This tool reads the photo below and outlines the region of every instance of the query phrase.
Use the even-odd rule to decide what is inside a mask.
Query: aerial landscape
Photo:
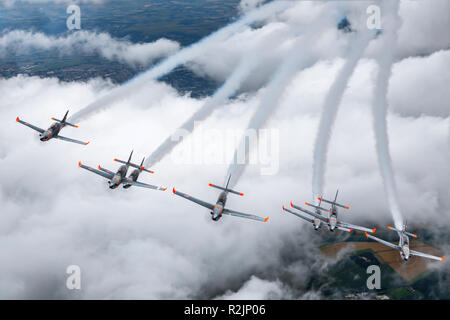
[[[0,105],[1,111],[0,184],[0,299],[64,299],[242,300],[450,300],[450,175],[450,37],[450,1],[435,0],[432,6],[424,0],[374,1],[193,0],[189,1],[141,0],[0,0]]]

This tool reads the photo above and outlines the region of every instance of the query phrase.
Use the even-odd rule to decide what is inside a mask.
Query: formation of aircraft
[[[123,163],[115,173],[114,172],[100,166],[96,169],[86,166],[79,162],[79,167],[80,167],[108,179],[109,188],[113,189],[117,188],[121,183],[125,189],[126,189],[132,186],[142,187],[156,190],[160,190],[165,191],[167,188],[151,185],[136,181],[142,171],[150,173],[155,173],[152,171],[147,169],[143,166],[144,158],[142,161],[140,166],[131,162],[133,151],[132,151],[127,162],[119,159],[114,159],[116,162]],[[130,166],[136,169],[127,177],[128,170]]]
[[[59,135],[59,133],[66,125],[77,128],[79,127],[66,121],[67,117],[69,111],[67,111],[62,120],[54,118],[50,118],[55,121],[47,130],[45,130],[33,125],[22,120],[17,117],[16,120],[17,122],[22,124],[31,128],[39,133],[40,140],[44,142],[54,138],[57,139],[84,145],[86,145],[90,142],[85,142],[69,138]]]
[[[179,196],[196,203],[210,210],[212,220],[217,221],[221,218],[223,214],[235,216],[265,222],[270,218],[268,217],[264,218],[254,215],[244,213],[225,208],[228,193],[230,193],[238,195],[243,196],[243,193],[238,192],[228,188],[231,177],[230,175],[225,186],[226,187],[217,186],[219,185],[209,184],[209,186],[222,190],[215,204],[213,204],[200,200],[189,195],[175,190],[173,187],[173,193]]]
[[[411,256],[417,256],[421,257],[440,261],[444,261],[445,257],[440,257],[419,252],[409,249],[409,237],[407,236],[411,236],[417,239],[417,235],[410,233],[406,231],[406,223],[401,230],[388,226],[387,227],[389,230],[398,232],[399,238],[399,244],[397,245],[386,241],[371,235],[365,233],[366,237],[374,240],[395,250],[399,251],[401,257],[404,261],[408,261]]]
[[[415,251],[409,248],[409,236],[417,238],[417,235],[410,233],[406,231],[406,224],[401,230],[388,226],[388,229],[397,232],[399,236],[399,244],[397,245],[368,234],[368,232],[375,233],[376,228],[372,229],[348,223],[338,219],[338,207],[349,210],[348,206],[337,203],[338,190],[333,201],[318,197],[319,204],[315,205],[305,202],[306,205],[315,208],[314,212],[290,203],[291,207],[306,214],[304,215],[284,207],[282,209],[312,224],[314,229],[318,230],[324,222],[330,232],[336,229],[347,232],[358,230],[365,232],[366,237],[381,243],[395,250],[399,251],[401,257],[405,262],[412,256],[417,256],[440,261],[444,261],[445,257],[439,257]],[[143,165],[145,158],[142,160],[140,166],[131,162],[133,152],[132,150],[127,161],[116,159],[113,160],[122,164],[116,172],[111,171],[99,165],[97,170],[78,162],[80,167],[108,179],[108,184],[110,189],[114,189],[118,187],[122,184],[123,188],[127,189],[133,186],[165,191],[167,188],[151,185],[136,181],[142,171],[150,173],[155,173],[151,170],[146,169]],[[223,214],[265,222],[270,218],[268,217],[264,218],[254,215],[244,213],[225,208],[228,194],[230,193],[242,196],[244,194],[228,188],[231,177],[230,175],[224,187],[213,184],[208,184],[212,187],[222,190],[215,204],[209,203],[193,197],[185,193],[173,189],[174,194],[184,198],[202,206],[210,210],[212,220],[217,221],[223,216]],[[62,120],[51,118],[55,121],[46,131],[22,120],[17,117],[16,121],[39,132],[40,140],[47,141],[54,138],[79,144],[86,145],[89,143],[68,138],[59,135],[59,131],[67,125],[77,128],[77,126],[66,121],[69,110],[67,111]],[[326,209],[321,206],[322,202],[330,204],[332,208]],[[135,168],[129,176],[127,177],[129,167]],[[321,211],[327,212],[327,216],[322,215]]]
[[[317,230],[321,227],[321,222],[324,222],[328,227],[329,231],[333,231],[336,229],[347,232],[352,232],[354,229],[357,230],[374,233],[376,230],[376,228],[371,229],[364,227],[352,224],[338,220],[338,211],[337,206],[348,210],[349,206],[345,206],[336,202],[338,194],[337,190],[334,201],[327,200],[320,197],[317,199],[320,201],[318,206],[305,202],[305,204],[314,208],[315,208],[315,212],[305,209],[295,205],[291,202],[291,207],[309,215],[305,216],[288,209],[283,206],[283,210],[288,212],[309,222],[313,225],[314,229]],[[331,205],[331,209],[326,209],[320,206],[322,201],[327,203]],[[320,211],[326,211],[328,214],[328,216],[323,216]]]

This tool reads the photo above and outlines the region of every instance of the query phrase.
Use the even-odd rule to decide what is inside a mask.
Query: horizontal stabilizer
[[[350,207],[337,203],[337,202],[324,199],[325,198],[318,197],[318,200],[328,203],[332,205],[334,205],[348,210],[349,208]]]
[[[329,212],[328,211],[330,210],[321,207],[319,206],[314,205],[307,202],[305,202],[305,205],[307,205],[315,208],[321,210]]]
[[[127,164],[130,166],[140,170],[143,171],[154,174],[154,171],[146,169],[144,166],[140,166],[136,164],[129,162],[131,163],[128,163],[125,161],[117,159],[114,159],[114,161],[121,163],[126,165]]]
[[[51,119],[54,121],[64,124],[64,125],[68,125],[73,127],[78,128],[78,125],[76,125],[60,120],[52,117]]]
[[[226,192],[232,193],[235,194],[242,196],[245,194],[238,192],[231,189],[226,188],[216,185],[210,183],[209,186],[222,190]]]
[[[390,226],[387,226],[387,227],[389,230],[394,231],[405,234],[409,236],[411,236],[415,238],[417,238],[417,235],[415,234],[410,233],[405,231],[406,230],[400,230]]]

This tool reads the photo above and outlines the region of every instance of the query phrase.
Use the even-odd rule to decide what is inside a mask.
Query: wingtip
[[[82,164],[79,160],[78,165],[80,168]]]
[[[16,123],[17,122],[20,120],[18,116],[16,119]]]
[[[368,239],[368,234],[369,233],[365,232],[365,235]]]
[[[117,162],[119,160],[116,158],[113,160]]]
[[[348,210],[349,208],[349,206],[347,206],[344,208]]]
[[[269,218],[270,217],[266,217],[264,220],[264,222],[267,222]]]
[[[79,128],[79,126],[78,125],[74,125],[75,128]]]
[[[320,197],[316,198],[321,201],[322,201],[322,198]]]
[[[294,207],[293,202],[291,200],[290,205],[292,207]]]
[[[283,204],[282,209],[285,210],[285,206]]]
[[[212,183],[208,183],[210,184],[208,185],[212,187],[214,185]]]
[[[85,146],[89,144],[91,142],[87,141],[89,142],[84,143]]]
[[[175,188],[173,188],[173,192],[175,195],[176,191]]]
[[[441,261],[444,261],[445,260],[445,256],[443,256],[442,258],[441,256]]]
[[[102,166],[98,165],[98,169],[101,169],[101,167]]]
[[[353,232],[353,228],[352,227],[349,231],[350,233]]]
[[[375,233],[376,232],[376,228],[373,228],[372,231],[372,233]]]
[[[390,231],[392,228],[393,227],[387,226],[387,227]]]
[[[162,191],[166,191],[167,189],[167,187],[166,187],[162,189]]]
[[[244,193],[241,193],[238,195],[243,196],[244,196]]]
[[[305,202],[305,205],[309,205],[309,203],[307,202]]]

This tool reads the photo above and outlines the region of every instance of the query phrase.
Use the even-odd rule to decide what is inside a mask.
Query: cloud
[[[99,164],[111,170],[118,168],[113,158],[125,158],[133,148],[136,160],[150,153],[171,133],[206,103],[207,99],[181,95],[169,85],[154,81],[145,81],[145,90],[136,90],[104,112],[85,119],[78,128],[64,128],[64,136],[92,141],[87,147],[57,141],[40,142],[35,132],[15,122],[16,116],[44,128],[50,124],[50,116],[60,117],[69,107],[72,114],[118,87],[109,81],[95,78],[85,82],[61,82],[54,78],[40,78],[21,75],[0,81],[1,136],[0,147],[0,200],[2,207],[0,218],[0,268],[1,298],[127,299],[252,298],[289,298],[312,299],[329,297],[329,287],[315,280],[331,271],[339,259],[326,259],[320,253],[320,246],[325,242],[344,241],[347,234],[312,230],[311,226],[281,211],[281,205],[291,201],[309,201],[311,196],[312,152],[324,98],[345,55],[346,37],[327,27],[316,45],[326,51],[314,65],[296,74],[286,85],[275,110],[264,126],[279,130],[279,171],[273,176],[261,176],[258,165],[249,165],[235,188],[245,193],[245,197],[229,197],[227,204],[232,209],[271,217],[267,224],[228,216],[217,222],[211,221],[208,211],[170,193],[171,186],[212,203],[219,193],[206,185],[211,182],[221,183],[228,164],[178,164],[173,157],[179,147],[192,140],[207,141],[202,144],[204,152],[214,153],[220,147],[232,154],[236,146],[222,146],[217,141],[192,135],[155,166],[153,175],[142,174],[140,181],[169,187],[169,191],[161,192],[137,188],[109,190],[105,180],[77,167],[78,160],[93,167]],[[403,104],[405,92],[429,85],[402,76],[409,70],[442,87],[415,95],[413,106],[424,106],[443,90],[445,77],[434,71],[446,69],[448,52],[441,52],[422,58],[413,58],[395,63],[389,88],[388,103],[393,106],[387,120],[393,165],[395,169],[400,204],[411,229],[427,230],[432,236],[424,239],[449,254],[448,238],[450,203],[448,196],[449,147],[448,138],[450,120],[442,102],[436,110],[422,113],[417,109],[410,115]],[[377,165],[372,124],[371,104],[376,63],[367,57],[360,60],[343,96],[330,144],[323,196],[333,193],[338,186],[341,200],[352,208],[344,219],[351,223],[380,227],[392,223]],[[264,83],[251,92],[245,92],[216,110],[201,123],[207,134],[208,129],[244,129],[265,95]],[[448,260],[430,265],[430,270],[435,268],[440,282],[430,288],[437,297],[448,287]],[[70,291],[65,286],[67,265],[80,265],[82,272],[82,291]],[[271,22],[289,30],[297,6]],[[258,34],[264,30],[244,28],[232,36]],[[287,36],[286,55],[295,36],[293,32]],[[332,297],[342,298],[342,292],[332,292]],[[222,61],[219,54],[215,59],[217,65]],[[206,66],[205,73],[214,71]]]
[[[253,300],[284,299],[289,298],[289,296],[286,296],[284,292],[283,284],[278,281],[273,282],[265,280],[260,279],[252,275],[251,277],[242,287],[239,291],[235,292],[228,291],[224,296],[218,297],[218,299],[231,300]]]
[[[147,66],[153,63],[157,59],[170,55],[178,51],[180,47],[178,43],[174,41],[162,38],[150,43],[132,43],[128,40],[112,38],[109,34],[92,32],[83,30],[70,33],[64,36],[50,36],[40,32],[35,32],[20,30],[11,30],[0,35],[0,55],[13,54],[23,54],[31,52],[34,50],[57,50],[60,55],[70,55],[82,53],[96,53],[107,59],[121,62],[135,67],[140,66]]]
[[[450,116],[450,109],[447,102],[450,101],[450,93],[448,89],[448,83],[450,83],[450,76],[448,72],[450,68],[450,50],[442,50],[425,57],[412,57],[404,60],[396,64],[393,70],[393,74],[391,80],[392,88],[389,94],[393,110],[405,116],[414,116],[427,115],[431,116],[446,117]]]

